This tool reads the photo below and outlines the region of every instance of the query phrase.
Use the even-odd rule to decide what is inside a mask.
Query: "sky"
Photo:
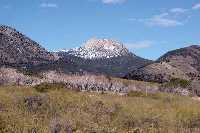
[[[121,0],[0,0],[0,24],[11,26],[39,43],[48,50],[53,51],[61,49],[68,49],[81,46],[88,40],[91,38],[104,38],[117,40],[121,42],[137,55],[145,58],[154,60],[158,58],[167,51],[196,44],[200,44],[200,0]]]

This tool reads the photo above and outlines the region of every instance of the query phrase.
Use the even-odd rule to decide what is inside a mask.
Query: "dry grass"
[[[103,94],[71,91],[66,89],[51,89],[48,91],[40,92],[30,87],[5,86],[0,88],[0,132],[26,133],[46,133],[53,132],[51,133],[67,132],[69,133],[74,132],[81,133],[79,132],[90,133],[117,133],[134,132],[143,133],[149,132],[176,133],[196,133],[200,132],[200,103],[191,99],[192,98],[159,93],[152,95],[131,92],[128,96],[121,96],[114,94]]]

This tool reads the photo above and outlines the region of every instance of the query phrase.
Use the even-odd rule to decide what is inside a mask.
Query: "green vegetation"
[[[160,100],[173,100],[171,96],[170,98],[170,94],[162,93],[156,92],[158,93],[147,93],[139,91],[132,91],[128,93],[127,96],[132,97],[140,97],[153,99]]]
[[[174,88],[179,87],[186,88],[191,85],[191,81],[183,79],[175,78],[174,78],[170,80],[171,81],[167,83],[163,85],[163,86],[167,88],[172,87]]]
[[[35,77],[42,78],[42,76],[43,75],[39,74],[39,70],[34,70],[33,68],[31,69],[25,68],[17,67],[17,72],[20,73],[21,73],[27,76],[31,76]]]
[[[42,83],[33,87],[36,91],[43,93],[41,92],[46,92],[54,90],[58,90],[63,89],[65,88],[65,84],[63,83]]]
[[[25,133],[50,133],[48,132],[57,133],[67,132],[69,133],[73,132],[82,133],[128,133],[126,132],[135,133],[145,132],[156,133],[168,133],[175,132],[200,133],[200,102],[187,97],[182,97],[174,95],[160,93],[154,94],[148,94],[140,92],[131,92],[127,95],[121,96],[110,93],[104,94],[84,92],[75,92],[62,87],[60,84],[44,84],[34,87],[27,87],[5,86],[0,87],[0,133],[9,132],[20,133],[24,132]]]

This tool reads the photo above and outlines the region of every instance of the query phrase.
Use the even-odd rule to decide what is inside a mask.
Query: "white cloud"
[[[100,0],[105,4],[117,4],[125,2],[127,0]]]
[[[188,19],[188,16],[185,14],[183,14],[183,10],[182,10],[179,8],[175,8],[173,9],[172,9],[168,12],[163,13],[156,15],[152,16],[149,18],[139,18],[141,19],[133,18],[129,18],[128,21],[134,21],[138,22],[143,23],[149,26],[153,26],[168,27],[172,27],[184,25],[186,23],[186,19]]]
[[[165,13],[161,14],[153,16],[150,18],[143,19],[129,18],[128,21],[134,21],[143,23],[149,26],[153,26],[168,27],[172,27],[184,25],[184,23],[176,19],[171,17],[168,13]]]
[[[40,6],[42,8],[58,8],[58,5],[55,3],[41,3]]]
[[[154,42],[153,41],[145,40],[144,41],[140,41],[132,43],[125,43],[125,47],[126,46],[130,49],[141,49],[148,48],[152,46]]]
[[[196,4],[192,7],[192,9],[196,10],[200,9],[200,3]]]
[[[168,13],[164,13],[162,14],[156,15],[150,18],[145,20],[145,23],[151,26],[157,26],[168,27],[172,27],[177,26],[184,25],[183,22],[177,20],[172,18],[171,17]]]
[[[194,10],[200,10],[200,3],[198,3],[194,5],[194,6],[187,9],[185,8],[174,8],[170,9],[163,13],[158,14],[150,17],[144,18],[129,18],[127,19],[128,21],[137,22],[143,23],[150,26],[155,26],[166,27],[170,27],[181,26],[187,23],[191,18],[191,14],[192,14]]]
[[[170,12],[173,13],[184,13],[188,11],[187,9],[179,8],[174,8],[170,9]]]

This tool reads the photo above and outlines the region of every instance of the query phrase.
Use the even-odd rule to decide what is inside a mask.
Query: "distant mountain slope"
[[[88,72],[96,74],[104,74],[112,76],[121,77],[132,70],[133,70],[146,65],[150,63],[152,63],[152,61],[141,58],[128,51],[128,49],[122,44],[118,42],[113,40],[103,39],[91,39],[82,47],[76,49],[72,49],[66,52],[61,51],[57,53],[60,58],[65,62],[70,62],[70,64],[73,64],[75,72]],[[70,65],[69,65],[64,69],[67,71],[66,69],[70,67],[70,69],[72,69]]]
[[[189,77],[182,71],[177,68],[172,66],[169,64],[165,62],[157,62],[159,63],[154,63],[140,68],[129,73],[124,77],[128,79],[129,79],[145,81],[153,82],[157,82],[161,83],[170,81],[170,79],[177,78],[185,79],[189,79]]]
[[[168,81],[173,78],[179,78],[183,79],[192,80],[194,79],[199,80],[200,78],[200,46],[196,45],[192,45],[192,46],[187,47],[171,51],[167,53],[158,59],[156,63],[148,65],[137,70],[138,71],[133,71],[125,76],[126,78],[130,79],[134,79],[147,81],[164,82]]]
[[[200,71],[200,46],[198,45],[193,45],[191,46],[179,49],[172,51],[169,52],[164,55],[158,59],[158,61],[163,62],[167,62],[174,67],[175,67],[184,72],[189,76],[198,76]]]
[[[33,65],[37,65],[42,63],[46,63],[54,60],[54,56],[43,48],[37,43],[19,32],[13,28],[7,26],[1,25],[0,28],[0,65],[22,66],[24,66],[29,65],[27,66]]]

